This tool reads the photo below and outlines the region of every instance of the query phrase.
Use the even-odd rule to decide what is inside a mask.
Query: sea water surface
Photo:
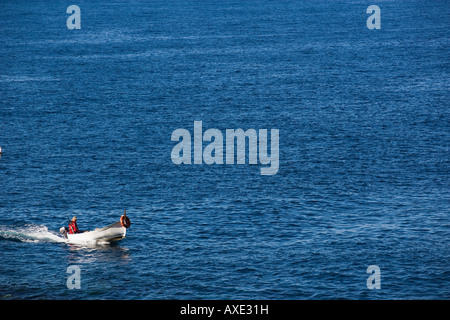
[[[449,5],[447,1],[233,1],[80,1],[81,30],[69,30],[66,25],[68,1],[1,1],[0,6],[0,144],[3,148],[0,165],[0,299],[450,299],[449,88]],[[171,158],[173,130],[184,128],[193,133],[194,121],[202,121],[203,129],[280,129],[280,163],[277,175],[260,175],[261,165],[197,165],[175,165]],[[81,246],[67,244],[57,231],[75,214],[82,231],[104,226],[117,221],[125,208],[132,224],[124,241],[109,245]],[[366,8],[372,3],[381,7],[381,30],[368,30]],[[381,288],[369,290],[367,268],[374,264],[381,269]],[[69,290],[67,267],[80,267],[81,288]]]

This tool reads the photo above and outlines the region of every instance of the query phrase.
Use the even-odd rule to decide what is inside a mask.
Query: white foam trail
[[[7,239],[18,240],[24,242],[66,242],[67,240],[55,233],[48,231],[47,227],[43,225],[35,225],[30,224],[19,227],[0,226],[0,237]]]

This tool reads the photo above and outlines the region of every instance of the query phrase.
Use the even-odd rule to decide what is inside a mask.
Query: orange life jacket
[[[69,224],[69,234],[72,234],[79,233],[79,230],[75,221],[71,221]]]

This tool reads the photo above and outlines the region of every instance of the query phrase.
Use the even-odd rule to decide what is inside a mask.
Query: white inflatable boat
[[[60,233],[64,236],[67,237],[68,243],[81,244],[103,243],[107,243],[121,240],[125,238],[127,229],[130,225],[130,221],[125,213],[121,218],[120,221],[112,224],[103,228],[98,228],[92,231],[88,231],[77,233],[72,234],[68,233],[68,228],[64,227],[60,229]]]
[[[100,229],[96,229],[92,231],[88,231],[80,233],[72,234],[67,234],[67,238],[69,243],[86,243],[111,242],[121,240],[126,236],[126,228],[122,226],[120,222],[115,223],[110,225],[106,227]]]

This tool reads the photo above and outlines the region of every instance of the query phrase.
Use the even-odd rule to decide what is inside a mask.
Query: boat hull
[[[71,243],[89,243],[110,242],[122,240],[126,235],[126,228],[122,226],[120,222],[115,223],[103,228],[81,233],[73,234],[67,234],[68,242]]]

